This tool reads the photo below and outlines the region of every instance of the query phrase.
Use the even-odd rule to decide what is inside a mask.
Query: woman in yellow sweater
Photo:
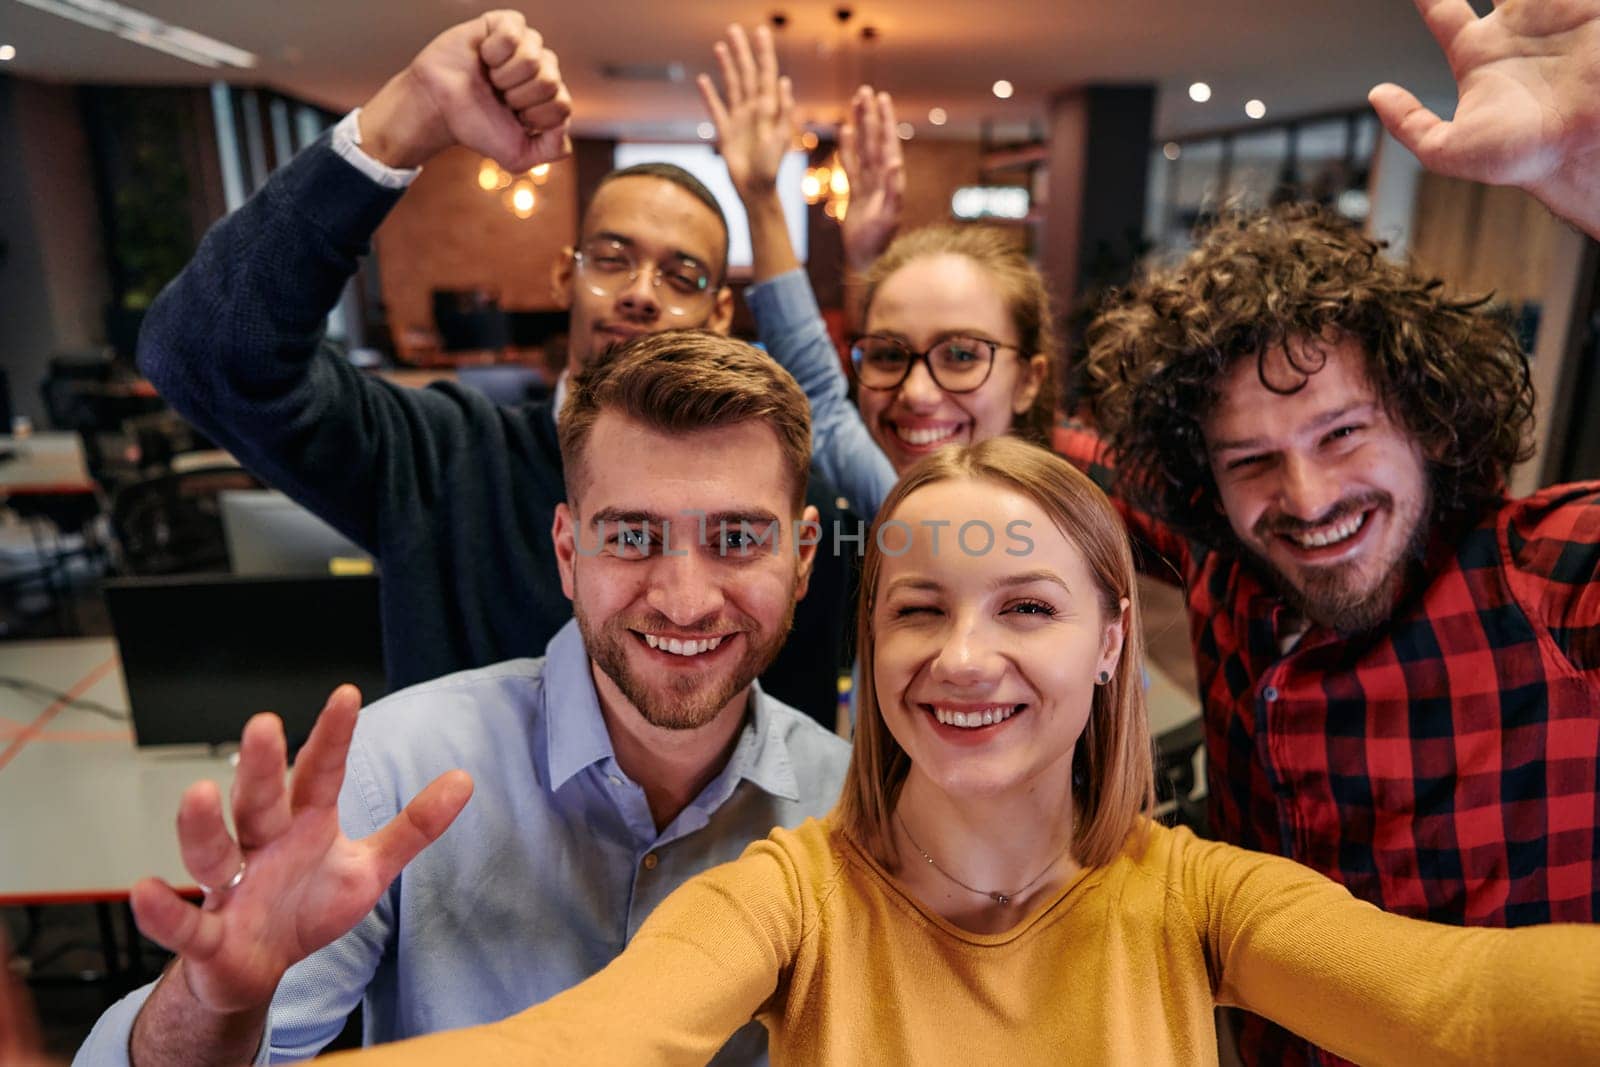
[[[1232,1003],[1275,1019],[1334,1052],[1368,1064],[1600,1062],[1600,929],[1567,925],[1509,930],[1450,928],[1385,914],[1296,863],[1201,840],[1149,821],[1152,769],[1140,674],[1142,651],[1130,548],[1118,518],[1098,488],[1065,461],[1011,437],[945,450],[916,465],[885,502],[866,556],[859,627],[865,688],[850,780],[832,815],[752,845],[741,859],[694,878],[659,907],[622,955],[583,985],[503,1022],[358,1053],[404,1063],[703,1063],[752,1016],[769,1027],[775,1064],[983,1063],[1190,1064],[1216,1061],[1213,1006]]]

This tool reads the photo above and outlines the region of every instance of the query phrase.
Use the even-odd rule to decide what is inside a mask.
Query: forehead
[[[1005,341],[1016,341],[1013,319],[1004,293],[992,273],[966,256],[944,253],[913,259],[885,279],[874,294],[866,325],[867,332],[896,332],[919,344],[952,330],[975,330]]]
[[[600,233],[616,234],[629,240],[644,254],[652,258],[675,253],[686,254],[715,269],[720,269],[725,241],[724,229],[717,215],[691,192],[664,178],[640,174],[605,182],[594,196],[583,219],[582,240]]]
[[[880,590],[888,580],[908,575],[932,579],[949,588],[988,588],[994,580],[1022,572],[1051,571],[1075,593],[1085,593],[1093,586],[1088,567],[1078,546],[1063,533],[1041,506],[1017,490],[985,480],[961,478],[934,483],[915,490],[900,503],[891,518],[911,528],[885,529]],[[909,542],[909,550],[895,556]]]
[[[790,480],[778,434],[769,424],[756,420],[689,432],[665,432],[613,411],[601,412],[582,451],[581,515],[589,517],[606,508],[673,516],[693,512],[764,511],[790,518],[792,503]]]
[[[1378,399],[1368,376],[1364,348],[1355,338],[1346,337],[1309,346],[1307,341],[1290,340],[1287,351],[1295,356],[1292,365],[1283,346],[1268,351],[1263,367],[1253,355],[1237,359],[1223,376],[1216,401],[1204,422],[1205,437],[1229,439],[1267,437],[1290,433],[1320,415]],[[1291,388],[1303,379],[1305,384],[1291,393],[1278,392],[1262,383],[1263,369],[1267,381],[1280,389]],[[1307,375],[1294,367],[1317,367],[1320,360],[1321,368]]]

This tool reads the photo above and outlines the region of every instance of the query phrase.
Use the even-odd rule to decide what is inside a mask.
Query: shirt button
[[[608,778],[609,782],[614,786],[621,786],[623,783],[619,776],[613,775],[609,775]]]
[[[1280,695],[1278,689],[1274,686],[1269,685],[1263,692],[1263,696],[1266,701],[1271,702],[1277,701]]]
[[[652,852],[646,855],[643,860],[643,867],[647,870],[653,870],[657,867],[659,860],[658,855]]]

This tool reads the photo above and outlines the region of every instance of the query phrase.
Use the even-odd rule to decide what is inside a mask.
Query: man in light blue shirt
[[[665,894],[698,871],[733,858],[776,825],[792,826],[832,808],[848,763],[848,746],[801,714],[764,695],[754,681],[781,647],[810,574],[816,542],[798,535],[817,513],[803,504],[811,444],[806,402],[792,378],[748,344],[685,330],[643,336],[593,362],[572,380],[558,435],[567,491],[549,536],[575,619],[550,642],[543,660],[515,660],[408,688],[361,712],[353,687],[336,690],[287,780],[281,723],[259,715],[246,726],[231,804],[236,837],[226,827],[219,790],[205,782],[186,792],[177,822],[184,861],[207,899],[197,908],[154,879],[136,885],[131,900],[143,931],[179,956],[160,981],[112,1007],[79,1052],[78,1063],[188,1064],[303,1059],[334,1037],[354,1004],[364,1000],[369,1043],[497,1019],[579,982],[614,958]],[[764,1036],[743,1032],[723,1053],[731,1063],[761,1059]]]

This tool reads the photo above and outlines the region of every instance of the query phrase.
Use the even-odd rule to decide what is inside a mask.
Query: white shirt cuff
[[[375,159],[362,150],[358,119],[360,112],[359,107],[350,112],[334,126],[332,135],[331,146],[336,153],[377,184],[390,189],[404,189],[420,174],[421,167],[402,169],[393,168]]]

